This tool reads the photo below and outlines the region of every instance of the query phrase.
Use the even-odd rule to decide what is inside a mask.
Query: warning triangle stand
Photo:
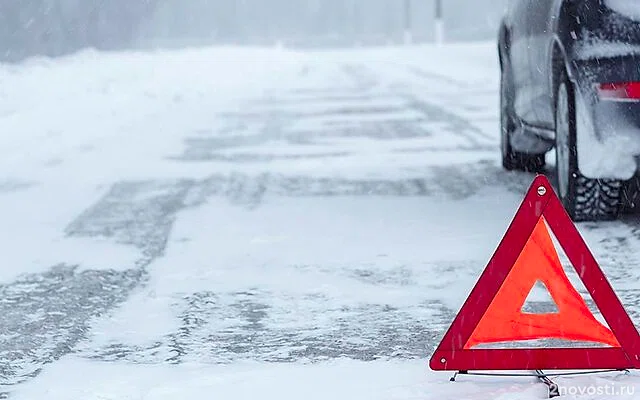
[[[640,368],[640,337],[634,325],[580,234],[559,200],[547,178],[539,174],[535,179],[499,246],[431,358],[430,369],[437,371],[488,371],[511,370],[538,371],[545,370],[592,370],[596,369],[623,370]],[[596,319],[565,273],[549,232],[552,232],[607,323],[608,327]],[[524,341],[537,339],[557,339],[598,344],[602,347],[524,348],[476,348],[480,345]],[[523,313],[522,307],[533,286],[542,282],[557,305],[557,312],[542,314]]]

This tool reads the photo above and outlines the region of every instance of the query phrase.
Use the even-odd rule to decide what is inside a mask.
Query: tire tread
[[[573,210],[574,220],[579,221],[613,220],[617,218],[620,212],[622,185],[621,181],[613,179],[590,179],[579,174],[576,178],[576,195]]]

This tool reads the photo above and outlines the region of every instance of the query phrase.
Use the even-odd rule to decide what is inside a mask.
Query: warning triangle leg
[[[467,371],[456,371],[452,377],[450,379],[451,382],[455,382],[458,375],[461,374],[466,374],[469,372]]]
[[[542,370],[536,370],[535,373],[538,379],[548,387],[548,391],[549,397],[550,398],[558,397],[560,394],[558,385],[554,382],[546,375],[544,373]]]

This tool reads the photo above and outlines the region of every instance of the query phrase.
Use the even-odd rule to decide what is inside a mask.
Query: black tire
[[[509,171],[516,170],[530,172],[543,172],[545,165],[545,154],[531,154],[514,151],[511,146],[510,141],[511,136],[517,127],[513,104],[514,100],[512,80],[507,65],[503,65],[501,73],[500,93],[501,133],[501,152],[503,168]]]
[[[571,218],[575,221],[585,221],[608,220],[617,218],[620,212],[621,206],[622,181],[611,179],[591,179],[582,175],[578,167],[576,108],[576,98],[574,86],[563,70],[558,77],[555,93],[556,149],[556,183],[560,199]]]

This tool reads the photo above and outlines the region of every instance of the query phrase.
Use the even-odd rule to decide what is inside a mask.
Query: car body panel
[[[515,114],[521,126],[512,134],[511,145],[518,151],[538,154],[552,149],[554,138],[555,69],[564,67],[576,88],[576,101],[580,103],[578,134],[579,169],[586,177],[625,179],[632,177],[638,169],[636,160],[640,154],[640,101],[612,101],[599,99],[597,90],[599,83],[640,81],[640,2],[638,2],[638,19],[631,18],[608,7],[607,0],[512,0],[503,21],[499,42],[501,57],[508,57],[514,80]]]
[[[532,82],[531,103],[533,109],[534,120],[531,122],[537,126],[553,129],[553,111],[551,107],[552,103],[549,98],[550,89],[548,76],[550,76],[552,64],[549,61],[549,50],[553,36],[551,15],[553,11],[553,7],[557,0],[536,0],[534,1],[529,1],[529,10],[530,18],[527,25],[528,34],[530,69],[530,74]]]
[[[516,112],[520,119],[526,122],[535,122],[535,117],[534,110],[531,106],[531,101],[533,88],[530,70],[530,60],[528,56],[529,49],[527,25],[526,20],[528,13],[529,0],[513,0],[510,12],[510,23],[508,27],[509,53],[509,62],[511,69],[514,88],[514,107]]]

